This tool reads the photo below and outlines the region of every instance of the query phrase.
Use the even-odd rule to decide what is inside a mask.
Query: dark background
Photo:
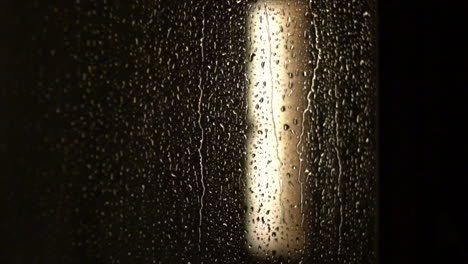
[[[423,263],[431,260],[437,263],[468,263],[467,238],[468,208],[466,204],[466,171],[464,167],[466,152],[463,128],[466,118],[464,114],[467,85],[465,74],[467,70],[466,43],[462,40],[466,34],[466,9],[462,7],[462,0],[458,5],[451,1],[405,1],[381,0],[378,7],[379,25],[379,165],[380,180],[379,251],[381,263]],[[16,12],[0,18],[2,25],[1,39],[11,38],[8,44],[29,45],[23,41],[29,38],[23,32],[28,32],[28,28],[9,27],[22,16],[20,10],[8,8],[9,12]],[[14,179],[1,177],[1,191],[17,190],[15,200],[28,206],[28,200],[21,201],[22,193],[32,192],[26,183]],[[16,103],[3,101],[0,106],[1,120],[0,129],[2,138],[9,120],[16,117],[11,113],[21,113],[21,109],[10,108]],[[8,59],[0,63],[3,84],[22,76],[9,75]],[[30,213],[25,217],[17,217],[31,221],[16,224],[21,227],[35,228],[33,216],[38,213],[27,209],[17,211]],[[11,244],[22,243],[31,250],[22,254],[41,254],[41,250],[34,247],[34,241],[10,241]],[[11,54],[3,54],[12,48],[3,46],[5,42],[1,41],[1,58],[11,58]],[[2,212],[14,213],[14,208],[9,208],[1,200]],[[5,246],[6,242],[3,238],[0,244],[3,249],[15,250]],[[3,156],[1,166],[7,168],[3,162]],[[5,90],[1,88],[2,98]]]
[[[380,255],[381,263],[422,263],[429,261],[436,263],[468,263],[467,246],[467,231],[468,215],[466,191],[466,169],[464,169],[466,153],[466,140],[462,131],[466,118],[464,114],[467,85],[466,78],[466,42],[462,40],[466,31],[466,8],[451,1],[379,1],[379,38],[380,54],[379,59],[380,69],[379,106],[380,152]]]

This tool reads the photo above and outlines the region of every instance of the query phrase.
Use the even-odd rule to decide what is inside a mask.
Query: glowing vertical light
[[[260,1],[251,9],[247,20],[248,34],[248,119],[251,129],[247,141],[247,188],[246,193],[248,208],[246,218],[247,238],[251,254],[262,256],[270,255],[298,255],[304,244],[304,228],[301,214],[303,193],[301,165],[300,160],[303,155],[301,136],[304,131],[303,113],[307,105],[307,90],[311,88],[306,83],[309,59],[305,51],[304,35],[307,30],[305,15],[305,4],[300,1]]]

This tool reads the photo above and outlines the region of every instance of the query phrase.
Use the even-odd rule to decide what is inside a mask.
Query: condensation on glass
[[[12,74],[2,85],[7,88],[1,100],[6,110],[8,141],[0,144],[0,150],[7,154],[7,178],[24,183],[0,191],[8,204],[2,225],[10,232],[4,236],[10,240],[6,256],[18,262],[77,263],[376,263],[376,113],[375,2],[366,0],[344,1],[315,0],[139,1],[78,1],[47,4],[31,0],[21,4],[10,4],[5,14],[12,37],[4,44],[12,52],[1,62]],[[22,20],[14,18],[17,13],[25,14]]]
[[[261,1],[251,7],[247,21],[247,50],[249,58],[247,65],[248,86],[247,97],[247,119],[252,129],[248,132],[246,173],[248,214],[246,217],[248,242],[252,252],[257,255],[297,255],[304,246],[305,231],[303,223],[303,183],[301,177],[303,173],[301,160],[304,150],[302,142],[304,131],[303,116],[308,112],[306,85],[308,63],[311,59],[305,48],[304,36],[309,25],[305,16],[306,2]]]

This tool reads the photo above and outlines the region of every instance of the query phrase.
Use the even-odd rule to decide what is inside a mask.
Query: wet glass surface
[[[161,1],[107,1],[97,2],[78,0],[74,2],[45,3],[36,1],[4,4],[5,25],[3,35],[8,36],[2,45],[3,68],[1,105],[3,118],[1,150],[5,157],[5,175],[1,189],[6,215],[1,221],[7,243],[4,259],[14,263],[375,263],[376,165],[376,110],[375,7],[372,1]]]

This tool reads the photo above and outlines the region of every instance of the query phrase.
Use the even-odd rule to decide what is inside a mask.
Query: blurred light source
[[[304,244],[304,232],[302,212],[302,165],[300,161],[303,152],[301,138],[304,133],[303,114],[307,106],[307,92],[310,88],[307,81],[308,61],[304,41],[305,3],[280,1],[261,1],[251,9],[247,20],[248,42],[248,77],[249,81],[248,98],[248,118],[251,129],[247,141],[247,197],[248,211],[246,218],[249,245],[251,253],[259,256],[274,255],[298,256]]]

